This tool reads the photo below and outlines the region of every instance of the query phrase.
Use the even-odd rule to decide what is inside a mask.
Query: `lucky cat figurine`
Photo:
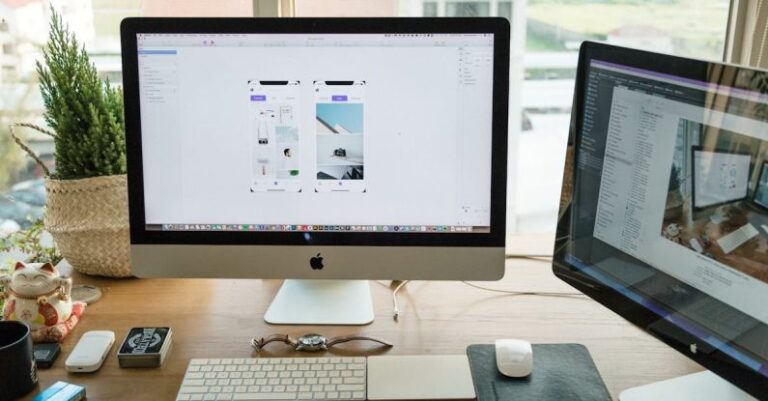
[[[0,283],[4,288],[4,292],[0,296],[6,298],[3,313],[3,320],[18,320],[26,323],[34,330],[54,326],[66,321],[70,318],[73,308],[71,297],[72,282],[71,278],[62,278],[57,270],[51,263],[26,263],[18,262],[10,275],[0,276]]]

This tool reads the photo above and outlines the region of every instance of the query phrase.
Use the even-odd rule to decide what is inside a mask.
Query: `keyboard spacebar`
[[[260,400],[296,400],[298,395],[297,393],[234,393],[233,396],[233,400],[241,401]]]

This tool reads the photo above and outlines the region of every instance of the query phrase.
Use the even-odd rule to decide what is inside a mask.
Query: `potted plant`
[[[38,61],[37,68],[45,111],[44,118],[51,131],[29,124],[15,124],[10,128],[13,138],[43,169],[46,175],[47,200],[44,219],[45,229],[50,232],[60,252],[74,268],[82,273],[115,277],[126,277],[131,275],[129,259],[129,238],[123,101],[121,90],[100,79],[85,50],[55,11],[51,9],[50,37],[43,50],[43,62]],[[54,137],[56,168],[52,173],[14,132],[12,128],[21,126],[30,128]]]

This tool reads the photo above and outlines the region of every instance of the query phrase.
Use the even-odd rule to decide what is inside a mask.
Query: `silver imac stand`
[[[270,324],[303,325],[364,325],[372,323],[374,319],[373,307],[369,282],[365,280],[285,280],[265,314],[265,321]]]
[[[708,371],[704,371],[688,375],[633,388],[623,391],[619,396],[619,401],[738,401],[758,401],[718,376]]]

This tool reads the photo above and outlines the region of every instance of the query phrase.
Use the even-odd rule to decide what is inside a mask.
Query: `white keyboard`
[[[725,254],[728,254],[752,238],[759,234],[759,232],[752,224],[748,223],[736,230],[718,239],[717,242]]]
[[[320,358],[244,358],[222,359],[192,359],[188,366],[176,399],[180,401],[195,400],[360,400],[366,400],[367,361],[365,357],[324,357]]]

